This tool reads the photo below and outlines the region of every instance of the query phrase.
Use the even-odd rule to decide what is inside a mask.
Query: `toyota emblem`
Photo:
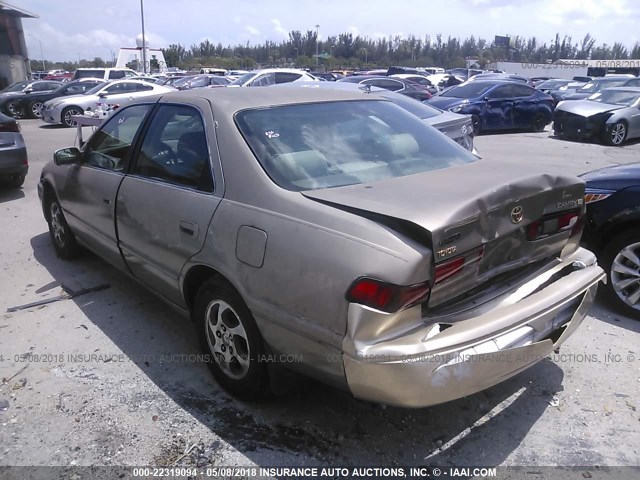
[[[512,209],[511,214],[511,221],[515,224],[516,224],[520,223],[523,219],[523,209],[521,206],[517,206]]]

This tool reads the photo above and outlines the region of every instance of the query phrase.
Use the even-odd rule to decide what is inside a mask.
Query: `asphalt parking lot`
[[[90,253],[69,264],[55,257],[35,189],[40,171],[55,149],[74,144],[75,130],[46,126],[37,120],[20,121],[30,157],[30,171],[23,190],[0,190],[0,379],[0,465],[290,465],[331,463],[337,465],[578,465],[589,469],[594,465],[640,465],[640,322],[616,314],[598,301],[581,327],[557,355],[547,358],[525,372],[487,391],[447,404],[419,410],[406,410],[369,404],[310,380],[297,379],[288,395],[257,404],[238,402],[218,387],[204,364],[192,360],[199,351],[193,327],[130,279]],[[640,161],[640,142],[617,148],[552,139],[548,126],[546,132],[485,135],[475,139],[480,154],[554,172],[577,174],[600,167]],[[109,288],[73,299],[6,314],[9,307],[61,295],[61,284],[77,289],[109,284]]]

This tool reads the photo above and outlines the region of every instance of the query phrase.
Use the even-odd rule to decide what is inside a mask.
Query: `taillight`
[[[544,216],[538,220],[533,222],[526,227],[526,236],[528,241],[537,240],[571,229],[571,235],[581,232],[582,226],[582,210],[573,210],[571,211],[563,212]]]
[[[20,131],[20,127],[17,121],[9,121],[8,122],[0,123],[0,132],[11,133],[19,133]]]
[[[426,301],[430,293],[430,286],[428,282],[406,286],[400,286],[365,277],[355,280],[348,290],[346,296],[347,301],[360,304],[389,313],[396,312],[400,310]]]
[[[584,200],[585,204],[597,202],[605,199],[612,195],[615,191],[600,189],[587,189],[584,196]]]
[[[465,267],[479,263],[483,257],[484,251],[484,246],[482,246],[465,254],[451,259],[437,265],[436,264],[435,273],[434,285],[457,274]]]

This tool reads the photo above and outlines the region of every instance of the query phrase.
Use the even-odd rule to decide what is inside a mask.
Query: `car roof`
[[[241,110],[276,106],[311,103],[360,100],[358,101],[369,100],[385,101],[379,97],[368,97],[359,92],[354,92],[336,89],[316,89],[292,86],[288,88],[257,87],[245,89],[236,88],[208,89],[196,89],[168,93],[162,96],[162,101],[179,102],[195,98],[202,98],[208,100],[216,110],[231,115]]]

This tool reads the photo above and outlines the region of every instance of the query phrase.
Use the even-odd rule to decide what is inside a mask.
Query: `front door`
[[[513,99],[511,93],[511,84],[505,84],[497,87],[490,91],[486,103],[486,110],[483,122],[483,128],[492,129],[503,129],[512,127],[512,115]]]
[[[183,267],[190,258],[202,249],[211,219],[219,203],[222,186],[214,181],[210,156],[218,151],[207,137],[207,131],[213,132],[213,120],[210,107],[206,102],[202,105],[184,105],[160,104],[154,114],[145,133],[129,174],[123,181],[117,197],[117,221],[120,246],[127,265],[132,273],[141,281],[166,298],[179,305],[184,304],[179,289],[179,278]]]
[[[90,139],[83,150],[80,164],[68,166],[71,170],[58,190],[61,204],[70,227],[83,242],[102,257],[119,267],[124,266],[117,244],[114,215],[118,188],[124,178],[134,139],[151,107],[147,105],[137,105],[119,111],[104,124]]]

